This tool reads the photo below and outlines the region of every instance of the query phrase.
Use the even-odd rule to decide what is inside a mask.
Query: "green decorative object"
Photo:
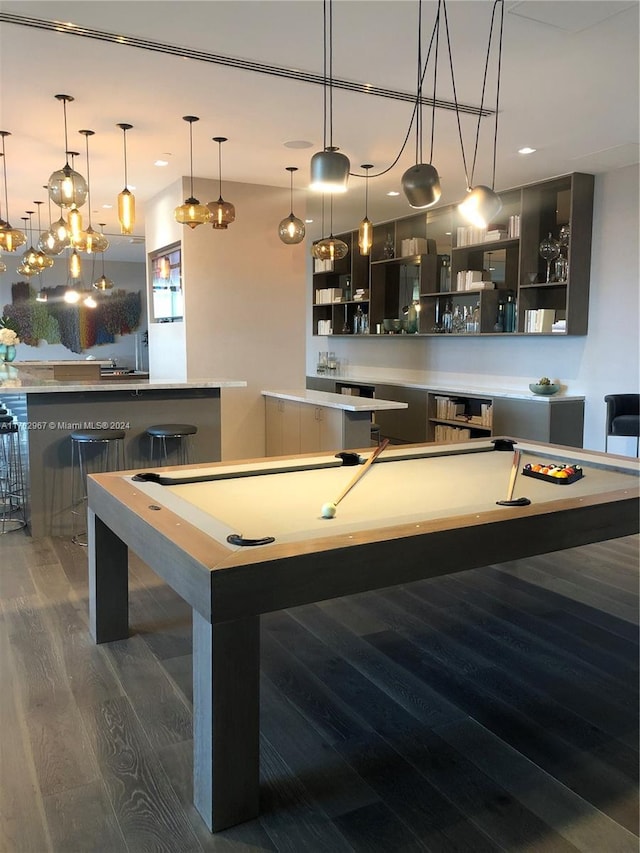
[[[558,392],[561,386],[559,384],[547,383],[544,384],[536,383],[529,384],[529,388],[534,394],[550,396]]]

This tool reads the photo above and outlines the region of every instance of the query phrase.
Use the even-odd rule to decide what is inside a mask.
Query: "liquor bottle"
[[[498,305],[497,315],[496,320],[494,327],[495,332],[505,332],[505,302],[500,301]]]
[[[472,329],[474,333],[479,333],[481,329],[480,316],[480,302],[478,301],[472,313]]]
[[[452,309],[451,304],[448,300],[442,315],[442,328],[443,332],[448,333],[452,333]]]
[[[392,232],[388,232],[383,249],[383,257],[386,259],[393,259],[395,255],[394,242]]]
[[[504,319],[504,331],[508,333],[516,332],[517,312],[516,307],[516,303],[513,293],[508,293],[504,311],[505,314]]]

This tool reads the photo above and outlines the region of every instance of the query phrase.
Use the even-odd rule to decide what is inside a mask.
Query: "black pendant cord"
[[[329,49],[329,138],[329,147],[333,149],[333,9],[332,0],[328,0],[328,9],[329,13],[328,17],[329,35],[328,41]]]
[[[498,48],[497,76],[496,95],[493,156],[492,177],[492,184],[491,189],[495,190],[496,161],[497,153],[498,125],[500,92],[501,70],[502,57],[503,35],[504,11],[504,1],[500,0],[501,13],[499,37]]]
[[[460,145],[466,184],[468,189],[470,186],[470,182],[465,152],[460,117],[460,111],[458,105],[452,50],[446,2],[443,1],[443,6],[444,18],[450,69],[452,86]]]
[[[6,135],[3,131],[2,138],[2,148],[3,170],[4,191],[5,201],[5,214],[7,217],[6,223],[9,224],[8,204],[7,175],[6,164],[5,141]]]
[[[494,32],[494,27],[496,8],[500,4],[502,13],[501,17],[503,21],[504,13],[504,9],[503,0],[495,0],[492,11],[488,42],[483,79],[480,108],[482,113],[484,103],[489,64],[491,52],[491,45]],[[479,116],[477,124],[476,131],[473,160],[472,164],[469,187],[472,187],[478,149],[481,121]],[[497,93],[497,104],[499,97],[500,67],[501,62],[502,40],[502,23],[501,21],[500,33]],[[497,143],[497,135],[498,117],[496,111],[496,118],[494,134],[494,150],[493,181],[495,184],[495,151]]]
[[[219,158],[218,156],[219,162],[219,198],[222,199],[222,193],[221,188],[222,190],[221,173],[221,144],[222,144],[219,140],[218,144],[219,148]]]
[[[66,97],[62,97],[63,108],[64,126],[65,148],[66,165],[68,166],[68,133],[67,124],[66,101]]]
[[[435,133],[435,103],[437,87],[437,77],[439,57],[440,18],[442,0],[439,0],[436,17],[435,30],[435,46],[434,67],[433,90],[432,106],[431,129],[430,152],[429,163],[431,164],[433,160],[434,143]],[[421,163],[422,161],[422,149],[421,151]]]
[[[327,79],[327,0],[323,0],[323,149],[327,150],[327,90],[328,86]]]
[[[192,134],[192,130],[193,122],[190,121],[189,124],[190,148],[190,197],[194,199],[193,184],[193,155]]]
[[[416,164],[422,162],[422,82],[423,78],[422,71],[422,0],[418,0],[418,39],[417,62],[417,75],[416,98],[417,111],[416,114],[416,145],[415,156]]]
[[[90,182],[89,148],[89,136],[93,135],[93,131],[88,130],[79,131],[85,136],[86,159],[87,163],[87,198],[89,218],[89,228],[92,228],[91,213],[91,205]]]
[[[128,180],[127,157],[126,134],[126,129],[123,128],[123,144],[124,166],[124,185],[125,191],[128,187]]]

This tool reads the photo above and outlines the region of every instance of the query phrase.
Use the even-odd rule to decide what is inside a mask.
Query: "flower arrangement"
[[[21,342],[15,329],[11,328],[9,324],[5,322],[6,318],[2,317],[0,320],[0,345],[7,346],[15,346]]]

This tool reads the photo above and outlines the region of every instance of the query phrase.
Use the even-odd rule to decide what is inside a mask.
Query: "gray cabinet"
[[[376,412],[376,422],[380,427],[382,436],[401,443],[423,442],[427,440],[426,426],[427,422],[427,394],[425,390],[409,388],[397,385],[383,385],[375,384],[375,398],[408,403],[407,409]]]
[[[549,399],[544,401],[532,399],[525,400],[495,397],[493,408],[493,434],[507,436],[575,447],[583,447],[584,401],[578,400]]]

